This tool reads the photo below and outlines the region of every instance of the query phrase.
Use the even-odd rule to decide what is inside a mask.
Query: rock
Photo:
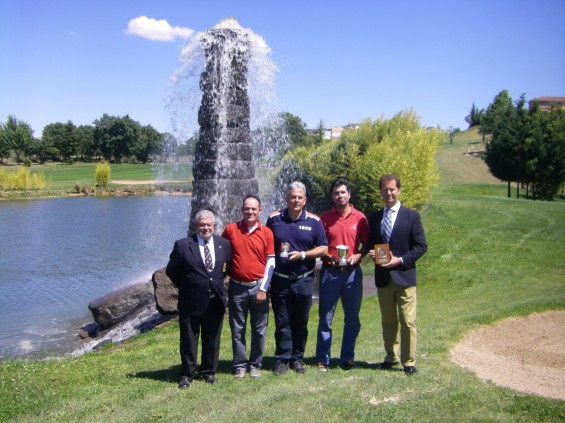
[[[106,295],[91,302],[88,306],[96,323],[104,330],[128,319],[142,308],[149,305],[154,302],[153,290],[149,281],[146,281],[125,287]]]
[[[169,315],[178,314],[177,306],[178,302],[178,290],[165,273],[165,267],[154,272],[152,276],[152,282],[153,284],[156,307],[160,314],[165,315]]]

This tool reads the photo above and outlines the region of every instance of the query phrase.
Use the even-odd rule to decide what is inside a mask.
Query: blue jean
[[[318,362],[324,363],[326,366],[330,364],[332,335],[332,324],[337,304],[340,297],[344,313],[344,324],[340,360],[343,363],[354,359],[354,352],[356,340],[360,331],[361,325],[359,318],[363,294],[363,287],[362,282],[363,274],[360,266],[342,269],[329,266],[324,264],[320,272],[319,303],[319,321],[317,337],[316,357]]]
[[[308,326],[309,314],[312,302],[313,280],[311,275],[302,278],[295,281],[291,281],[276,275],[273,275],[270,292],[273,311],[275,319],[275,337],[276,345],[275,356],[277,361],[289,362],[303,361],[304,354],[308,333]]]
[[[258,284],[254,287],[247,287],[237,284],[230,280],[228,292],[229,302],[229,319],[232,336],[233,362],[235,368],[247,368],[249,365],[261,369],[268,322],[269,306],[269,298],[261,304],[255,303],[255,296],[259,289],[260,285]],[[249,359],[247,359],[246,348],[246,328],[248,313],[250,318],[251,344]]]

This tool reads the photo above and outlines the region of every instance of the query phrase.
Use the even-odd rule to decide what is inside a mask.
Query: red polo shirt
[[[230,241],[232,245],[232,255],[229,276],[238,281],[243,282],[248,282],[257,280],[263,277],[268,256],[274,256],[274,237],[272,231],[267,227],[259,222],[257,227],[254,231],[250,233],[246,225],[242,221],[229,224],[224,230],[222,236]]]
[[[368,241],[369,227],[367,219],[365,215],[356,209],[350,204],[351,209],[349,214],[344,217],[334,207],[321,214],[320,218],[323,224],[326,234],[328,242],[328,254],[337,259],[339,258],[336,248],[337,245],[347,245],[349,248],[347,258],[360,252],[359,245],[366,245]]]

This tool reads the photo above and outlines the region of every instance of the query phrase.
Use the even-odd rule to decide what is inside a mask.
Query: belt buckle
[[[289,280],[291,281],[295,281],[299,279],[298,275],[293,274],[289,274]]]

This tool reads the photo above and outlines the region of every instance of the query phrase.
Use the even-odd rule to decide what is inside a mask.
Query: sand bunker
[[[510,318],[468,333],[451,351],[451,358],[453,362],[475,373],[481,380],[522,392],[565,401],[565,311],[553,311],[543,313],[536,313],[523,318]]]

